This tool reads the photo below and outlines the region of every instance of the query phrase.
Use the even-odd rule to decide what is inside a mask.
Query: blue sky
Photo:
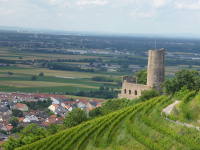
[[[170,34],[183,34],[187,33],[192,34],[200,34],[200,0],[0,0],[0,26],[13,26],[33,28],[54,29],[58,30],[75,31],[107,32],[116,33],[139,33]]]

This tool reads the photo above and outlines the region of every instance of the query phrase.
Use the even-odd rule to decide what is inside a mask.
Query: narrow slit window
[[[129,94],[131,94],[131,90],[129,90]]]
[[[135,91],[135,95],[139,94],[138,93],[136,89]]]
[[[124,94],[126,94],[126,89],[124,89]]]

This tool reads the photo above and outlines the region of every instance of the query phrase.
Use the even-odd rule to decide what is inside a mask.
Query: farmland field
[[[13,67],[0,67],[0,73],[3,73],[10,72],[24,74],[35,75],[40,74],[38,73],[42,72],[46,75],[49,76],[53,76],[57,77],[55,76],[62,78],[89,78],[99,75],[98,73],[89,73],[81,72],[67,71],[51,70],[44,68],[25,68],[15,67],[17,68]],[[107,76],[111,76],[108,74],[103,74],[103,73],[100,75]],[[118,77],[119,79],[119,76],[115,76],[115,75],[112,77]]]
[[[33,68],[35,69],[26,69],[16,68],[18,69],[12,68],[5,68],[0,70],[0,89],[3,91],[11,91],[9,90],[13,89],[13,91],[17,89],[17,87],[23,91],[24,87],[26,87],[27,92],[29,88],[30,90],[28,91],[33,91],[34,87],[36,90],[38,86],[39,90],[42,87],[48,91],[48,89],[53,89],[56,91],[54,92],[59,92],[63,91],[68,88],[72,87],[71,92],[74,88],[76,91],[79,90],[98,89],[101,85],[108,84],[115,86],[117,84],[115,83],[99,82],[93,81],[92,82],[91,77],[95,76],[95,74],[85,73],[65,71],[59,71],[44,69],[39,68],[39,69]],[[37,75],[41,72],[45,73],[43,77],[39,77],[38,76],[37,81],[31,81],[32,74],[33,75]],[[12,75],[8,75],[8,71],[13,73]],[[66,87],[63,89],[61,88]],[[41,90],[44,91],[46,90]]]
[[[77,71],[57,70],[46,68],[37,63],[32,63],[35,60],[45,60],[50,61],[59,59],[74,60],[71,62],[65,62],[59,63],[65,65],[89,65],[88,62],[77,61],[84,59],[100,59],[106,60],[108,59],[101,56],[72,55],[66,54],[59,54],[30,52],[15,50],[15,48],[0,48],[0,59],[7,60],[27,61],[31,63],[26,64],[22,63],[12,64],[9,66],[0,66],[0,91],[11,91],[32,92],[36,92],[59,93],[64,94],[68,92],[70,93],[80,91],[88,91],[97,89],[102,86],[107,86],[112,87],[116,89],[120,88],[120,86],[116,84],[121,80],[121,76],[126,75],[128,73],[118,72],[103,72],[105,71],[97,72],[87,72]],[[178,66],[166,66],[166,75],[169,76],[173,75],[174,73],[181,69],[190,67],[186,65]],[[92,78],[97,76],[106,77],[110,78],[114,80],[113,82],[109,82],[99,81],[97,82],[92,80]],[[32,76],[37,76],[37,81],[31,81]],[[44,76],[38,76],[40,73],[44,73]],[[136,58],[140,58],[140,56],[135,56]],[[195,68],[199,68],[199,66],[194,66]]]
[[[52,82],[36,81],[24,81],[26,82],[22,81],[1,81],[1,85],[5,86],[20,87],[18,88],[23,87],[50,87],[65,86],[70,86],[79,87],[92,88],[96,88],[98,87],[92,86],[83,85],[79,84],[75,84],[61,83]]]
[[[58,59],[71,60],[76,61],[80,59],[95,59],[100,57],[95,56],[79,55],[60,54],[46,53],[42,53],[27,51],[21,51],[14,48],[5,48],[1,47],[0,50],[0,59],[7,61],[18,61],[29,62],[28,64],[22,63],[12,64],[8,66],[0,66],[0,91],[7,91],[34,92],[57,93],[63,94],[68,93],[75,93],[79,91],[89,91],[98,89],[102,86],[108,85],[112,87],[116,87],[116,82],[96,82],[91,79],[96,76],[100,76],[111,77],[116,80],[120,80],[120,75],[112,75],[102,72],[102,73],[74,71],[59,70],[55,70],[42,67],[36,63],[35,65],[32,61],[36,60],[49,61],[53,61]],[[82,62],[66,62],[66,64],[89,64]],[[32,79],[33,76],[36,76],[37,78],[34,82]],[[44,75],[39,76],[40,72]]]
[[[71,59],[76,60],[90,58],[99,58],[96,56],[78,55],[66,55],[56,54],[56,55],[52,53],[53,54],[44,53],[28,52],[16,50],[12,48],[0,48],[0,59],[17,60],[21,60],[21,59],[25,60],[29,60],[40,59],[47,60],[64,59]]]
[[[121,86],[121,77],[125,75],[132,75],[138,71],[146,68],[147,62],[147,51],[149,47],[144,46],[142,43],[149,39],[139,39],[139,45],[137,45],[137,39],[135,45],[133,39],[127,39],[120,41],[124,38],[115,39],[114,37],[110,38],[106,37],[86,37],[70,36],[43,35],[38,34],[39,38],[36,38],[35,35],[19,33],[7,33],[9,34],[2,33],[0,47],[0,90],[3,91],[16,91],[14,90],[25,92],[45,92],[49,93],[56,92],[64,94],[75,93],[78,91],[87,91],[96,90],[102,87],[107,87],[117,92]],[[166,56],[166,77],[170,77],[174,75],[174,73],[181,69],[195,69],[200,70],[200,64],[196,61],[190,60],[198,57],[195,53],[183,51],[184,52],[174,51],[170,49],[170,57]],[[106,76],[109,80],[94,81],[93,78],[98,76],[105,79]],[[181,59],[177,59],[177,56],[182,57],[189,57],[186,62]],[[99,42],[106,43],[107,47],[98,43]],[[130,44],[132,48],[123,49]],[[37,76],[37,79],[32,80],[33,76]],[[85,41],[85,43],[78,43],[81,41]],[[97,48],[91,48],[92,45]],[[117,43],[114,42],[115,40],[119,41]],[[42,72],[43,76],[39,76]],[[120,45],[116,44],[122,42]],[[115,47],[108,47],[112,45]],[[88,41],[94,41],[91,43]],[[125,44],[127,41],[129,44]],[[114,46],[119,46],[118,48]]]
[[[75,93],[81,91],[89,91],[99,89],[100,86],[108,85],[112,87],[116,87],[116,82],[97,82],[92,80],[92,77],[98,76],[100,74],[94,73],[79,72],[67,71],[51,70],[44,68],[40,68],[29,66],[25,66],[21,65],[19,66],[0,67],[0,91],[15,92],[17,91],[22,92],[28,92],[35,93],[33,92],[48,93],[57,93],[61,94],[70,93]],[[32,81],[31,79],[33,75],[37,76],[37,80],[36,81]],[[112,78],[117,79],[115,80],[120,80],[120,76],[112,76]],[[101,76],[111,77],[107,74],[101,74]],[[41,72],[45,75],[43,76],[38,76]],[[8,74],[11,73],[13,74]]]

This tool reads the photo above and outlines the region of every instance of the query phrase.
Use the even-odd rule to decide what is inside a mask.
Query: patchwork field
[[[74,84],[60,83],[52,82],[36,81],[24,81],[26,82],[22,81],[1,81],[1,85],[6,86],[17,87],[21,88],[22,87],[50,87],[65,86],[81,87],[90,88],[98,88],[94,86],[90,86],[78,84]]]
[[[56,54],[56,55],[52,53],[48,54],[50,53],[41,53],[20,51],[19,50],[17,51],[13,48],[0,48],[0,59],[17,60],[29,60],[40,59],[47,60],[64,59],[69,59],[76,60],[92,58],[99,58],[96,56],[78,55],[60,54]]]
[[[97,82],[92,80],[92,77],[99,75],[100,74],[91,73],[77,72],[67,71],[63,71],[51,70],[44,68],[29,68],[31,67],[25,68],[24,66],[20,67],[16,67],[12,66],[14,67],[0,67],[0,90],[3,91],[16,92],[14,91],[27,92],[35,92],[56,93],[64,94],[67,93],[71,93],[79,91],[86,91],[98,89],[100,86],[107,85],[112,87],[116,87],[117,82]],[[32,81],[32,76],[37,76],[37,77],[36,81]],[[120,79],[120,76],[113,76],[114,79]],[[109,77],[111,75],[103,74],[100,76],[105,76]],[[43,76],[38,76],[41,72],[45,75]]]
[[[70,71],[63,71],[55,70],[51,70],[44,68],[24,68],[16,67],[18,68],[12,67],[0,67],[0,73],[5,73],[10,72],[23,74],[36,75],[37,75],[42,72],[47,76],[53,76],[63,78],[89,78],[100,75],[105,76],[110,76],[109,74],[105,74],[93,73],[80,72]],[[119,78],[119,76],[114,76],[116,75],[112,76],[115,78]]]
[[[48,53],[31,51],[27,50],[27,51],[14,48],[0,48],[0,59],[4,65],[4,61],[8,61],[19,60],[13,64],[9,66],[1,66],[0,62],[0,91],[11,91],[34,92],[60,92],[75,91],[73,92],[84,90],[84,91],[93,90],[97,89],[102,86],[107,86],[116,89],[121,88],[119,83],[123,75],[131,75],[131,72],[122,72],[119,71],[115,72],[107,72],[103,70],[96,72],[87,72],[82,70],[66,71],[55,70],[42,64],[44,59],[45,63],[52,62],[61,64],[64,66],[71,65],[71,69],[73,69],[74,65],[87,65],[91,62],[83,62],[77,60],[90,59],[102,59],[102,63],[109,59],[109,57],[101,56],[78,55],[60,54]],[[176,66],[166,66],[166,76],[169,77],[173,75],[177,71],[181,69],[192,67],[187,65],[178,65]],[[96,82],[91,79],[96,76],[107,77],[114,80],[113,82],[106,82],[100,81]],[[37,76],[37,81],[32,81],[32,76]],[[191,66],[195,69],[200,69],[199,66]],[[59,62],[58,60],[63,59],[68,61]],[[38,76],[41,72],[45,76]],[[139,58],[142,56],[134,56],[134,58]],[[41,60],[41,62],[36,62],[33,60]],[[119,58],[117,58],[114,62],[118,62]],[[68,60],[74,60],[71,62]],[[23,63],[19,62],[23,60]]]

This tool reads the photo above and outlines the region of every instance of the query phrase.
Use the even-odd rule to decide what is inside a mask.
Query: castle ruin
[[[125,98],[132,99],[137,98],[140,96],[141,96],[142,91],[149,90],[153,88],[159,91],[161,91],[162,87],[161,87],[163,82],[164,82],[165,67],[164,63],[165,57],[165,49],[160,49],[158,50],[149,50],[148,54],[148,58],[147,75],[147,83],[146,85],[140,84],[137,83],[137,79],[133,77],[125,76],[124,75],[123,80],[121,92],[118,96],[120,98]]]

